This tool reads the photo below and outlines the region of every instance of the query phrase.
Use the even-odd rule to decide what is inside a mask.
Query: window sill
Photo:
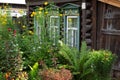
[[[115,29],[111,30],[102,29],[101,31],[103,35],[104,34],[108,35],[119,36],[120,34],[120,30],[113,30]]]

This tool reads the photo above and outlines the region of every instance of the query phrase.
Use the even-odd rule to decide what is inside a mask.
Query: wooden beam
[[[103,2],[107,4],[109,4],[120,8],[120,0],[99,0],[97,1]]]
[[[92,0],[92,9],[93,7],[92,16],[92,26],[93,24],[92,31],[92,48],[94,49],[98,48],[96,47],[97,43],[97,25],[96,23],[97,19],[97,15],[96,17],[97,13],[95,12],[97,12],[96,8],[97,10],[97,0]]]
[[[65,3],[70,2],[80,1],[78,0],[25,0],[27,5],[33,6],[40,5],[47,1],[48,2],[54,1],[52,2],[56,3],[64,3],[67,2]]]
[[[81,30],[82,32],[81,38],[82,36],[82,41],[85,41],[85,35],[86,31],[85,33],[86,29],[85,31],[86,27],[85,29],[86,25],[86,9],[82,9],[81,22],[82,26]],[[82,0],[82,3],[86,3],[86,0]]]

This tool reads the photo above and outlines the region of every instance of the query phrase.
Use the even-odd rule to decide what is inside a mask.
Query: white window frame
[[[70,28],[68,25],[69,24],[69,18],[76,18],[77,19],[77,21],[79,21],[79,16],[68,16],[66,17],[66,21],[67,21],[65,32],[66,31],[66,40],[65,41],[67,45],[71,46],[71,47],[76,47],[76,48],[79,48],[79,22],[78,23],[77,26],[74,26]],[[72,40],[71,41],[73,41],[71,42],[72,43],[71,45],[69,44],[69,41],[68,41],[68,36],[69,35],[68,32],[69,30],[72,30],[72,35],[71,36],[72,37]],[[76,30],[77,32],[75,37],[75,42],[74,42],[74,38],[72,37],[74,33],[74,30]],[[76,37],[78,35],[78,37]],[[75,45],[74,44],[75,44]],[[76,45],[76,46],[75,46]]]
[[[52,25],[51,26],[52,20],[52,18],[57,18],[58,20],[58,22],[59,22],[59,16],[50,16],[50,38],[52,38],[54,42],[55,45],[56,41],[56,34],[58,34],[58,37],[59,35],[59,23],[58,24],[58,26]],[[56,31],[55,27],[56,28],[58,29],[58,33]],[[53,31],[51,27],[54,27],[54,29]],[[54,34],[51,33],[55,32],[54,33]]]

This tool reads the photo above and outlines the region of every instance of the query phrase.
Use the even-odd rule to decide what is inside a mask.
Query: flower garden
[[[83,40],[80,50],[76,49],[77,48],[70,47],[63,42],[65,41],[60,40],[60,38],[58,34],[57,37],[52,37],[53,33],[52,34],[52,29],[47,29],[51,26],[47,27],[44,21],[49,22],[48,13],[50,13],[52,9],[45,6],[50,5],[46,2],[44,3],[45,7],[38,7],[35,12],[32,12],[31,17],[36,18],[38,21],[38,25],[40,25],[40,35],[36,34],[36,30],[30,29],[27,25],[26,19],[27,18],[23,17],[24,22],[19,20],[15,22],[11,17],[9,12],[2,14],[2,8],[0,8],[0,62],[0,80],[111,80],[111,73],[113,64],[116,58],[116,56],[109,51],[105,50],[92,50],[88,49],[86,44]],[[2,6],[6,11],[10,8],[7,6]],[[62,14],[61,14],[57,14],[55,15],[62,16]]]

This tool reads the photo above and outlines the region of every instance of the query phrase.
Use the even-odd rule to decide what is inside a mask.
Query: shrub
[[[89,60],[92,60],[91,67],[92,65],[94,77],[98,78],[96,79],[99,80],[110,80],[111,76],[110,75],[112,68],[112,66],[115,60],[115,55],[113,54],[109,51],[105,50],[101,50],[95,51],[94,50],[90,52],[89,56]]]
[[[102,50],[95,51],[95,50],[92,51],[88,50],[85,42],[82,42],[82,44],[80,52],[76,49],[72,48],[69,47],[64,44],[63,43],[60,49],[60,55],[62,55],[64,59],[68,61],[69,62],[65,64],[68,64],[68,69],[70,66],[70,69],[74,75],[74,79],[77,80],[110,80],[110,74],[112,67],[113,62],[114,64],[115,57],[110,51]]]
[[[59,69],[61,70],[55,69],[46,69],[42,71],[41,70],[40,74],[42,78],[42,80],[72,80],[72,75],[70,71],[66,69]]]
[[[88,75],[91,71],[90,67],[89,69],[90,65],[91,64],[83,65],[86,64],[87,60],[88,60],[88,56],[89,50],[88,50],[85,42],[83,42],[81,48],[80,52],[76,49],[75,48],[71,48],[64,44],[63,43],[60,49],[60,55],[61,55],[69,62],[66,64],[70,65],[67,67],[70,67],[74,75],[74,78],[79,80],[80,78],[81,80],[82,75]],[[87,67],[89,67],[85,69],[87,70],[84,70],[84,67]]]

